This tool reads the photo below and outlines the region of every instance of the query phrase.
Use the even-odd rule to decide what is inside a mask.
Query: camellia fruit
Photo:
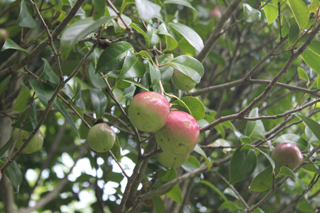
[[[0,43],[4,42],[9,36],[9,34],[7,30],[3,28],[0,28]]]
[[[37,151],[42,147],[43,143],[43,135],[41,131],[39,130],[34,136],[22,152],[22,153],[26,154],[30,154]],[[26,139],[30,136],[31,132],[26,132],[28,131],[21,130],[18,139],[16,143],[16,148],[19,149],[20,149],[23,144],[25,143]],[[13,140],[15,140],[20,130],[16,128],[13,133]]]
[[[279,145],[272,151],[271,156],[275,163],[275,170],[277,174],[279,172],[281,167],[284,166],[285,166],[291,169],[295,168],[298,165],[303,161],[303,156],[300,150],[295,144],[291,143],[283,143]]]
[[[200,131],[199,126],[196,120],[189,114],[185,112],[181,111],[172,111],[169,116],[168,120],[164,126],[164,127],[159,130],[155,133],[156,140],[157,142],[164,152],[169,152],[175,154],[186,154],[192,151],[196,145],[199,138]]]
[[[112,129],[111,127],[104,123],[99,123],[90,128],[89,133],[88,131],[87,141],[90,147],[97,152],[106,152],[110,150],[113,146],[115,142],[116,138],[116,134],[115,133]]]
[[[174,71],[172,77],[172,81],[175,87],[183,91],[189,91],[194,88],[196,84],[191,78],[179,71],[175,70]]]
[[[170,113],[170,106],[168,102],[164,96],[158,93],[154,92],[147,91],[138,94],[133,98],[130,104],[128,111],[128,115],[132,124],[138,129],[142,131],[150,132],[154,132],[158,130],[164,126],[167,120]]]
[[[165,167],[170,168],[176,168],[180,166],[187,161],[189,157],[189,153],[180,155],[169,153],[171,152],[162,152],[156,156],[157,159],[160,163],[162,165]]]

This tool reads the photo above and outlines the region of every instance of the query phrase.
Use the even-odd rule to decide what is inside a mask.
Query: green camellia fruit
[[[162,166],[169,168],[176,168],[180,166],[187,161],[189,157],[189,153],[180,155],[173,154],[169,152],[162,152],[156,156],[158,161],[159,161]]]
[[[174,71],[172,77],[172,81],[175,87],[183,91],[189,91],[194,88],[196,84],[191,78],[179,71],[175,70]]]
[[[291,169],[295,168],[298,165],[303,161],[303,156],[300,150],[295,144],[291,143],[283,143],[275,147],[275,148],[271,154],[271,158],[274,160],[276,168],[275,169],[276,173],[278,173],[279,172],[281,167],[284,166],[285,166]]]
[[[164,127],[159,130],[155,133],[156,140],[157,142],[164,152],[169,152],[175,154],[186,154],[193,150],[196,145],[199,138],[200,130],[197,121],[189,114],[185,112],[181,111],[172,111],[169,116],[168,120],[164,126]]]
[[[94,150],[98,152],[106,152],[110,150],[113,146],[115,142],[116,138],[116,134],[115,133],[112,129],[111,127],[104,123],[99,123],[90,128],[89,133],[88,131],[87,141],[90,147]]]
[[[168,102],[164,96],[155,92],[148,91],[137,94],[133,99],[130,104],[128,111],[128,115],[132,124],[138,129],[142,131],[150,132],[154,132],[158,130],[164,126],[167,120],[170,113],[170,106]]]
[[[42,147],[43,143],[43,135],[40,130],[34,135],[34,136],[22,152],[22,153],[26,154],[30,154],[37,151]],[[16,143],[16,148],[19,149],[24,143],[29,136],[30,136],[31,132],[26,132],[28,131],[21,130],[19,137]],[[16,128],[13,133],[13,140],[15,140],[18,134],[20,129],[18,129]]]

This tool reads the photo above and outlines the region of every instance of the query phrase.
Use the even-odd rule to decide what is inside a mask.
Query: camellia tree
[[[271,0],[267,1],[215,0],[54,0],[0,0],[0,160],[1,188],[0,212],[158,212],[304,212],[316,212],[320,211],[319,159],[320,139],[319,110],[320,73],[319,0]]]

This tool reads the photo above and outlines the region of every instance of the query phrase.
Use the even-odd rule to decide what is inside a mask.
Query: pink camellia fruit
[[[90,129],[87,136],[87,141],[90,147],[97,152],[106,152],[110,150],[113,146],[115,142],[116,138],[116,135],[112,128],[107,125],[108,124],[103,123],[99,123],[90,128]]]
[[[275,147],[275,148],[271,154],[271,158],[274,160],[276,168],[275,169],[276,173],[278,173],[281,167],[284,166],[285,166],[291,169],[295,168],[298,165],[303,161],[303,156],[300,150],[295,144],[291,143],[283,143]]]
[[[162,165],[165,167],[170,168],[176,168],[180,166],[187,161],[189,157],[189,153],[180,155],[173,154],[169,152],[162,152],[156,156],[157,159],[160,163]]]
[[[164,126],[168,119],[170,112],[170,106],[168,102],[164,96],[155,92],[147,91],[138,94],[133,98],[130,104],[128,111],[128,115],[132,124],[138,129],[142,131],[150,132],[154,132],[158,130]]]
[[[37,151],[42,147],[43,143],[43,135],[41,131],[39,130],[34,136],[22,152],[22,153],[26,154],[30,154]],[[26,132],[28,131],[21,130],[21,131],[17,140],[16,144],[16,148],[19,149],[20,149],[23,144],[25,143],[26,139],[30,136],[31,132]],[[18,135],[20,129],[16,128],[13,133],[13,140],[15,140]]]
[[[164,152],[169,152],[175,154],[186,154],[192,151],[196,145],[199,138],[200,130],[197,121],[189,114],[185,112],[181,111],[172,111],[169,116],[168,120],[164,126],[159,130],[155,134],[156,140],[157,142]]]
[[[189,91],[195,87],[196,83],[188,76],[179,71],[175,70],[174,71],[172,77],[172,81],[175,87],[183,91]]]
[[[220,9],[219,8],[216,8],[212,9],[209,13],[209,17],[213,17],[214,18],[220,19],[221,15],[222,15]]]

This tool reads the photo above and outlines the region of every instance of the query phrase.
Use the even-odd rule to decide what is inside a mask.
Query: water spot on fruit
[[[184,121],[185,126],[188,127],[189,127],[191,122],[187,121]]]
[[[140,115],[139,111],[137,114],[138,115]]]
[[[162,138],[161,141],[162,143]]]
[[[168,140],[169,141],[170,141],[169,137]]]
[[[179,147],[183,145],[182,143],[177,144],[179,145]]]

